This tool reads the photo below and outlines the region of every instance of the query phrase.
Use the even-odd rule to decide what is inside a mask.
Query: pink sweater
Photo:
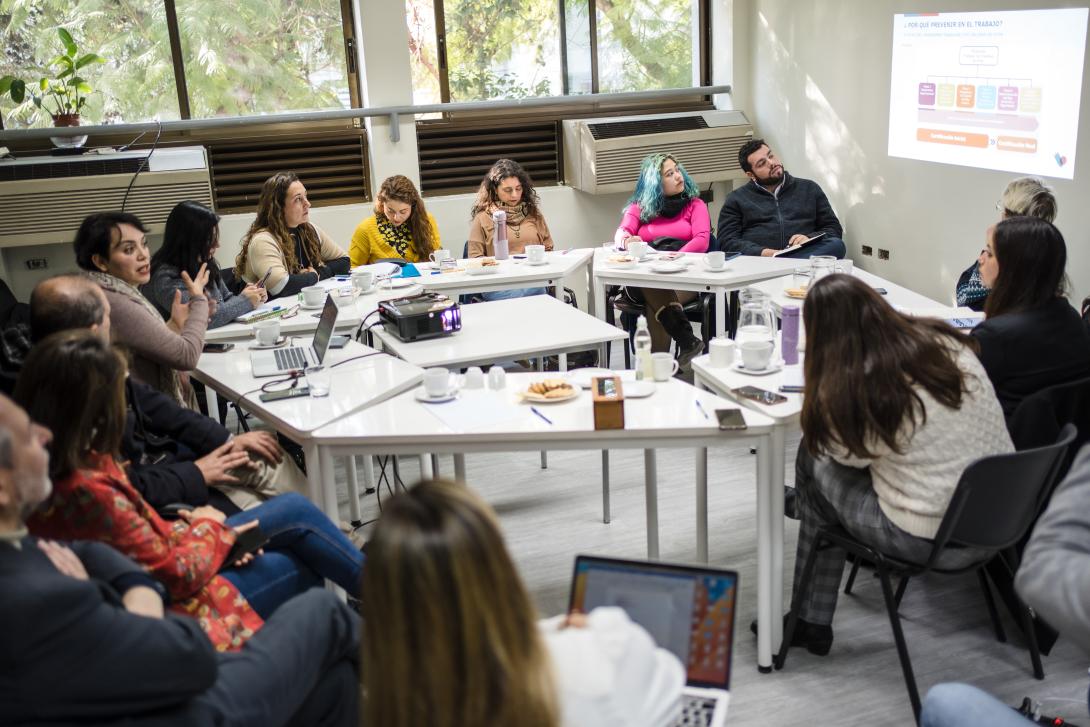
[[[635,235],[648,242],[664,235],[687,241],[680,251],[704,253],[708,250],[710,235],[710,216],[706,205],[700,198],[695,198],[674,218],[656,218],[646,223],[640,223],[640,208],[636,202],[626,208],[616,238],[621,241],[628,236]]]

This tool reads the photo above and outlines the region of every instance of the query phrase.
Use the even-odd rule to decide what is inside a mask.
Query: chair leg
[[[780,649],[773,659],[773,667],[779,671],[783,668],[797,624],[802,598],[809,588],[816,565],[817,555],[822,545],[822,539],[820,533],[815,540],[814,546],[807,558],[801,579],[792,597],[792,603],[787,622],[783,632]],[[778,618],[780,614],[773,614],[773,618]]]
[[[918,725],[921,705],[917,687],[898,613],[899,602],[895,599],[888,572],[883,562],[877,564],[885,602],[897,651],[915,719]],[[908,578],[902,578],[901,587],[906,584]]]
[[[1043,666],[1041,660],[1039,647],[1037,641],[1036,634],[1029,610],[1016,596],[1020,612],[1020,616],[1029,647],[1034,677],[1039,680],[1044,680],[1044,675]]]
[[[909,581],[909,577],[906,575],[900,578],[895,596],[895,602],[898,608],[899,608]]]
[[[991,620],[994,628],[997,640],[1004,643],[1007,641],[1004,629],[1003,629],[988,580],[984,568],[979,568],[977,573]]]
[[[623,346],[625,365],[625,369],[632,369],[631,360],[631,348],[629,339],[625,338]]]
[[[853,560],[853,565],[843,591],[843,594],[850,595],[857,575],[860,568],[861,559],[857,557]]]

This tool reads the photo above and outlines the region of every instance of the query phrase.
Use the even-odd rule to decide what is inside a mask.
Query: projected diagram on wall
[[[1074,174],[1088,8],[1050,10],[917,14],[898,14],[894,18],[888,153],[896,157],[1071,179]]]

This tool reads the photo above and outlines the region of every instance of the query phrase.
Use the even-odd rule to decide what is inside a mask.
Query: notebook
[[[777,257],[793,253],[806,248],[824,237],[826,233],[821,232],[807,239],[798,245],[794,246],[789,246],[783,249],[777,251],[771,256]]]
[[[673,724],[677,726],[722,727],[725,723],[728,704],[738,580],[737,573],[729,570],[578,555],[575,564],[568,610],[587,612],[601,606],[616,606],[624,609],[632,620],[645,628],[659,646],[675,654],[687,670],[681,717]]]
[[[301,371],[307,367],[321,364],[326,354],[337,317],[337,306],[332,297],[328,294],[310,347],[293,347],[251,352],[252,375],[257,378],[274,376],[294,371]]]

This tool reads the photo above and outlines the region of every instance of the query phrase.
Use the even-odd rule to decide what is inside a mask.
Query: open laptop
[[[321,364],[326,354],[337,317],[338,308],[332,297],[328,295],[310,347],[299,346],[251,352],[252,375],[256,378],[276,376],[290,372],[303,370],[307,367]]]
[[[615,606],[623,608],[631,619],[645,628],[659,646],[675,654],[687,671],[681,716],[673,725],[679,726],[722,727],[725,723],[728,701],[738,583],[738,573],[728,570],[578,555],[575,562],[569,608],[587,613],[598,606]]]

